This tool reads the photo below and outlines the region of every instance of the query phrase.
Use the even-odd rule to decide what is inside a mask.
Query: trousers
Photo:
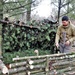
[[[66,45],[62,43],[60,43],[59,46],[60,53],[71,53],[71,49],[72,45],[70,44],[71,45]]]

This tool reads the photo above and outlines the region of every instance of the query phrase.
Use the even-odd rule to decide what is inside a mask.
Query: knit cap
[[[62,19],[62,21],[68,21],[69,20],[68,16],[63,16]]]

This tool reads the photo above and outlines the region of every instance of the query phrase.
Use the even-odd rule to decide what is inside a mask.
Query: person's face
[[[62,21],[62,23],[65,27],[66,26],[69,24],[69,21]]]

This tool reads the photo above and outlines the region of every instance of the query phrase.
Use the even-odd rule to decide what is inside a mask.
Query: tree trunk
[[[61,0],[59,0],[58,3],[58,23],[59,21],[60,16],[61,6]]]
[[[2,54],[2,25],[0,25],[0,57]],[[0,3],[0,20],[4,19],[3,18],[3,12],[2,14],[3,8],[3,0],[1,0]]]
[[[27,16],[26,14],[27,21],[30,21],[31,15],[31,1],[33,0],[28,0],[28,4],[29,3],[27,7]]]
[[[3,0],[1,0],[0,3],[0,20],[3,19],[3,12],[2,14],[3,8]]]

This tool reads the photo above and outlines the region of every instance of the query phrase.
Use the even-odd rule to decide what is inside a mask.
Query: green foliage
[[[36,54],[35,54],[33,49],[29,49],[31,50],[27,50],[15,52],[10,53],[8,52],[3,54],[3,59],[5,64],[13,63],[12,59],[16,57],[20,57],[31,56],[36,56]],[[37,50],[39,51],[39,55],[45,55],[50,54],[50,51],[48,50]]]
[[[50,24],[46,23],[39,22],[41,23],[33,22],[28,22],[28,24],[30,27],[31,25],[36,27],[35,28],[31,27],[33,28],[22,26],[18,26],[14,25],[16,26],[4,24],[2,26],[2,47],[3,55],[3,59],[5,63],[12,63],[12,58],[16,57],[17,56],[21,57],[28,56],[35,56],[36,54],[34,52],[35,49],[38,49],[39,51],[39,55],[49,54],[55,50],[53,48],[55,39],[56,28],[54,24],[54,26]]]
[[[55,26],[49,25],[51,24],[46,23],[42,24],[44,23],[39,23],[39,26],[38,25],[35,21],[34,23],[29,23],[29,25],[36,26],[38,26],[37,28],[33,28],[32,26],[32,28],[23,26],[18,26],[8,25],[4,24],[2,30],[2,36],[3,40],[2,45],[3,52],[8,52],[21,51],[29,49],[37,49],[48,50],[52,50],[53,52],[53,47],[55,39],[55,35],[56,29],[55,31]]]

